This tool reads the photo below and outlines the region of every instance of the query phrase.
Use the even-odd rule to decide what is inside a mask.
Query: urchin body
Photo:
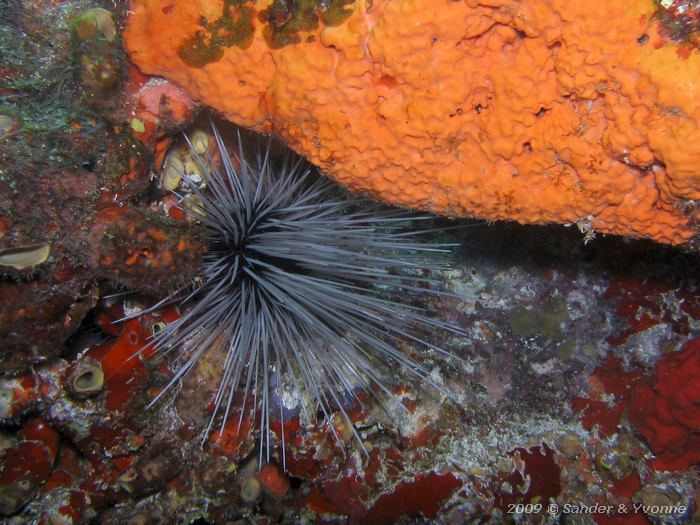
[[[432,253],[446,251],[444,245],[426,244],[416,239],[420,232],[405,230],[406,222],[424,219],[349,195],[315,172],[301,159],[287,155],[278,162],[271,158],[270,148],[259,150],[252,160],[246,158],[239,140],[238,154],[230,157],[217,130],[213,129],[222,165],[218,169],[213,159],[196,158],[205,177],[206,189],[189,182],[190,196],[198,203],[187,210],[206,226],[208,245],[201,281],[191,289],[182,290],[167,299],[185,304],[184,315],[154,336],[153,347],[163,353],[186,351],[169,386],[176,384],[206,352],[222,352],[225,357],[209,430],[218,416],[223,426],[229,417],[243,418],[247,410],[256,410],[261,443],[260,453],[270,454],[270,418],[285,421],[283,406],[272,401],[284,388],[296,388],[316,405],[301,407],[309,414],[317,414],[317,407],[327,419],[336,411],[347,421],[343,400],[362,391],[393,397],[386,374],[399,368],[427,381],[430,371],[398,349],[403,340],[425,350],[445,353],[426,339],[430,331],[459,333],[458,329],[409,304],[418,295],[440,295],[437,280],[423,276],[422,269],[439,270]],[[386,297],[380,287],[389,287],[406,299],[399,303]]]

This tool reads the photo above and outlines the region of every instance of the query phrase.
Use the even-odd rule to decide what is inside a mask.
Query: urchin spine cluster
[[[216,127],[212,127],[221,161],[201,157],[192,150],[207,185],[203,188],[182,176],[197,204],[185,210],[205,225],[208,241],[201,281],[187,289],[181,289],[148,310],[153,311],[171,301],[184,305],[184,314],[155,335],[151,346],[162,354],[181,353],[182,361],[163,393],[182,379],[206,352],[224,352],[226,356],[216,397],[214,413],[204,435],[208,435],[218,415],[223,426],[235,410],[240,424],[250,404],[258,410],[257,422],[260,432],[260,459],[265,450],[269,462],[272,401],[285,386],[300,390],[304,398],[313,400],[327,420],[335,410],[351,425],[342,403],[348,394],[355,398],[361,389],[376,397],[395,398],[386,375],[399,368],[430,383],[430,370],[398,349],[402,341],[442,354],[447,353],[427,340],[429,332],[438,331],[444,335],[461,333],[458,328],[434,318],[408,301],[444,294],[438,280],[423,275],[422,270],[440,271],[433,252],[449,251],[449,246],[420,242],[424,228],[408,231],[405,226],[428,218],[381,206],[345,192],[317,173],[302,159],[288,154],[278,163],[270,155],[270,147],[259,149],[253,160],[246,159],[239,134],[237,156],[230,156]],[[381,287],[388,287],[407,299],[399,303],[387,298]],[[284,410],[279,402],[279,419],[284,426]],[[316,407],[301,406],[309,414],[316,414]],[[284,435],[282,431],[282,456],[284,461]]]

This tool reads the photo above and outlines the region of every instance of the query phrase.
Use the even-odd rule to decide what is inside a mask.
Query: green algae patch
[[[202,67],[210,63],[217,62],[223,55],[224,50],[220,46],[214,45],[203,33],[199,32],[192,37],[184,41],[178,50],[178,54],[183,61],[188,65],[192,67]]]
[[[268,46],[272,49],[279,49],[289,45],[313,41],[315,31],[324,26],[334,27],[340,25],[350,17],[354,8],[355,0],[300,0],[296,1],[284,0],[275,0],[265,9],[257,13],[255,9],[255,2],[251,0],[224,0],[221,17],[213,21],[201,20],[201,28],[182,42],[177,51],[179,56],[188,66],[199,68],[218,61],[223,57],[226,48],[237,46],[243,50],[251,45],[255,34],[255,19],[262,25],[262,34]]]
[[[115,91],[120,83],[125,69],[125,65],[120,44],[117,38],[117,26],[111,12],[101,8],[94,8],[83,12],[73,19],[71,23],[72,46],[74,66],[79,80],[85,89],[85,101],[89,103],[94,99],[99,100]]]
[[[321,19],[324,24],[332,27],[341,25],[344,22],[350,17],[353,11],[355,0],[332,0],[327,2],[327,8],[321,16]]]
[[[221,17],[212,22],[202,21],[202,29],[184,41],[178,49],[178,55],[188,66],[200,68],[210,63],[216,62],[222,58],[225,48],[236,46],[245,49],[250,46],[253,40],[255,29],[253,21],[255,17],[254,2],[247,0],[225,0]]]
[[[563,337],[561,328],[561,324],[569,320],[565,302],[561,300],[552,300],[551,302],[528,309],[522,306],[515,308],[510,314],[510,324],[513,335],[517,337],[531,337],[539,334],[552,341],[557,342],[561,341]]]
[[[109,42],[113,42],[116,38],[117,34],[115,23],[110,12],[101,8],[95,8],[87,11],[76,18],[73,22],[72,30],[75,38],[84,41],[96,39],[103,39]]]
[[[333,0],[329,1],[309,0],[301,0],[294,2],[287,0],[275,0],[269,7],[261,12],[259,18],[265,25],[262,32],[269,47],[273,49],[277,49],[290,45],[309,41],[308,33],[316,31],[322,23],[325,26],[339,26],[352,14],[355,2],[354,0]]]
[[[268,23],[263,29],[263,35],[269,47],[273,49],[281,48],[291,44],[298,44],[303,40],[300,33],[315,31],[319,25],[318,2],[314,0],[303,0],[296,2],[290,2],[283,0],[275,0],[268,9],[261,12],[261,19]]]

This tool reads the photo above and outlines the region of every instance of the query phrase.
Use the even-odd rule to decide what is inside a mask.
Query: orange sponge
[[[609,0],[604,3],[563,0],[355,0],[316,1],[190,0],[133,0],[124,39],[133,61],[145,72],[166,77],[235,123],[261,131],[274,132],[336,180],[357,191],[370,193],[388,202],[449,215],[514,220],[523,223],[577,223],[582,230],[651,238],[664,243],[685,244],[698,235],[700,184],[700,56],[663,39],[652,15],[656,6],[652,0]]]

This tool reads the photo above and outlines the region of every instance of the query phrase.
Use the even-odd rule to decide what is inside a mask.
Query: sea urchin
[[[162,353],[178,352],[181,361],[165,392],[191,370],[205,352],[222,352],[226,355],[216,396],[214,414],[206,431],[207,436],[217,415],[222,416],[222,427],[235,410],[241,420],[245,411],[254,406],[260,434],[260,455],[270,453],[270,417],[277,418],[284,424],[283,405],[271,402],[283,387],[296,389],[315,406],[301,407],[309,414],[320,412],[328,419],[335,410],[350,424],[342,404],[363,390],[378,398],[393,397],[386,374],[399,369],[430,382],[430,370],[398,349],[402,341],[428,351],[446,353],[428,341],[431,332],[461,333],[458,328],[432,317],[410,302],[441,294],[439,281],[429,274],[441,269],[432,252],[448,252],[448,245],[420,243],[417,236],[424,231],[407,231],[407,223],[431,218],[385,207],[349,194],[312,170],[304,160],[287,153],[277,163],[269,145],[247,159],[239,135],[237,156],[230,156],[218,131],[213,127],[220,163],[213,158],[200,158],[189,145],[204,176],[204,188],[182,174],[190,201],[199,203],[185,209],[205,225],[209,247],[204,259],[202,279],[192,287],[177,292],[148,310],[154,310],[173,300],[186,306],[183,315],[156,334],[151,347]],[[402,296],[401,303],[389,298],[385,289],[392,290],[391,297]]]

